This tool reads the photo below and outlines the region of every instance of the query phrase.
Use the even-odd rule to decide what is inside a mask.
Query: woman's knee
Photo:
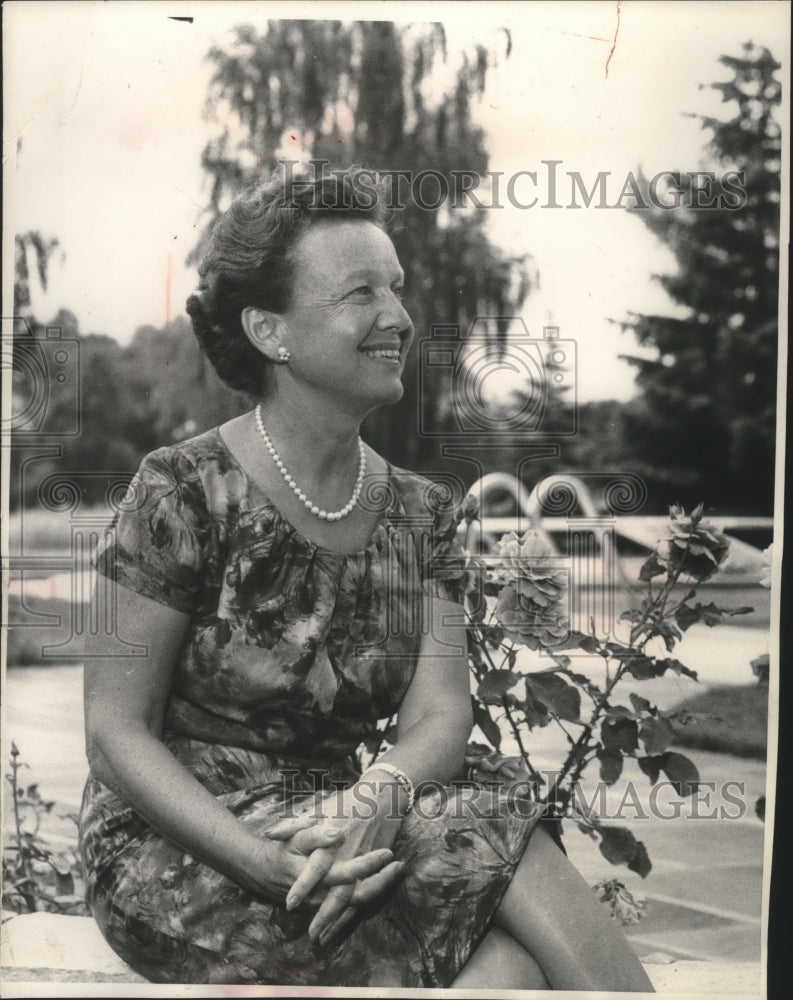
[[[523,989],[549,989],[548,981],[539,965],[524,947],[505,931],[497,927],[491,927],[451,985],[456,988]]]

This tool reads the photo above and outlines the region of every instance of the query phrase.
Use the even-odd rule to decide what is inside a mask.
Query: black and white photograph
[[[6,997],[227,996],[417,997],[656,996],[767,1000],[780,982],[777,915],[769,918],[779,756],[789,217],[790,5],[775,1],[292,2],[18,0],[3,5],[2,618],[2,904],[0,990]]]

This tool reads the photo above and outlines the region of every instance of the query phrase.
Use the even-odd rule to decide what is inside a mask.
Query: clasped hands
[[[318,909],[309,927],[309,938],[323,946],[354,917],[357,909],[373,900],[399,877],[404,869],[404,863],[395,861],[391,847],[403,820],[395,806],[397,799],[393,786],[385,784],[364,799],[349,789],[331,795],[318,804],[313,801],[299,814],[282,819],[266,832],[268,881],[280,896],[285,893],[286,908],[291,911],[301,905]]]

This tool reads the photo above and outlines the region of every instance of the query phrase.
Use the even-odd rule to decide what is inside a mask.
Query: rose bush
[[[619,616],[628,634],[622,639],[570,630],[569,567],[537,530],[506,534],[488,556],[466,551],[464,596],[469,666],[474,679],[472,701],[475,723],[487,743],[471,742],[466,756],[467,780],[515,788],[545,804],[548,818],[570,821],[596,841],[608,862],[624,865],[644,878],[652,868],[648,852],[629,828],[602,820],[593,808],[581,808],[580,779],[591,765],[597,768],[598,781],[607,789],[621,777],[626,759],[635,761],[642,776],[653,785],[663,780],[680,797],[694,795],[700,778],[691,759],[669,748],[679,727],[695,717],[685,710],[662,710],[634,691],[619,701],[619,686],[626,678],[639,682],[671,673],[696,679],[696,673],[670,654],[685,631],[698,621],[712,628],[726,617],[749,612],[752,608],[724,608],[696,602],[696,583],[711,579],[729,556],[729,539],[703,516],[702,504],[688,514],[676,504],[654,551],[642,566],[639,578],[645,589],[640,602]],[[617,879],[599,882],[598,892],[620,920],[637,920],[642,909]],[[541,773],[532,758],[547,749],[534,732],[551,725],[563,732],[565,748],[552,772]],[[470,495],[457,512],[457,522],[467,539],[473,532],[477,506]],[[574,671],[572,655],[585,658],[586,667]],[[512,757],[501,753],[506,738],[513,744]],[[537,670],[538,657],[547,665]]]

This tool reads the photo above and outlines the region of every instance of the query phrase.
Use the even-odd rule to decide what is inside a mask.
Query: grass
[[[767,735],[768,688],[755,683],[741,686],[716,686],[683,702],[678,707],[710,718],[698,718],[679,728],[674,742],[675,746],[693,748],[732,754],[736,756],[762,759],[766,757]]]

